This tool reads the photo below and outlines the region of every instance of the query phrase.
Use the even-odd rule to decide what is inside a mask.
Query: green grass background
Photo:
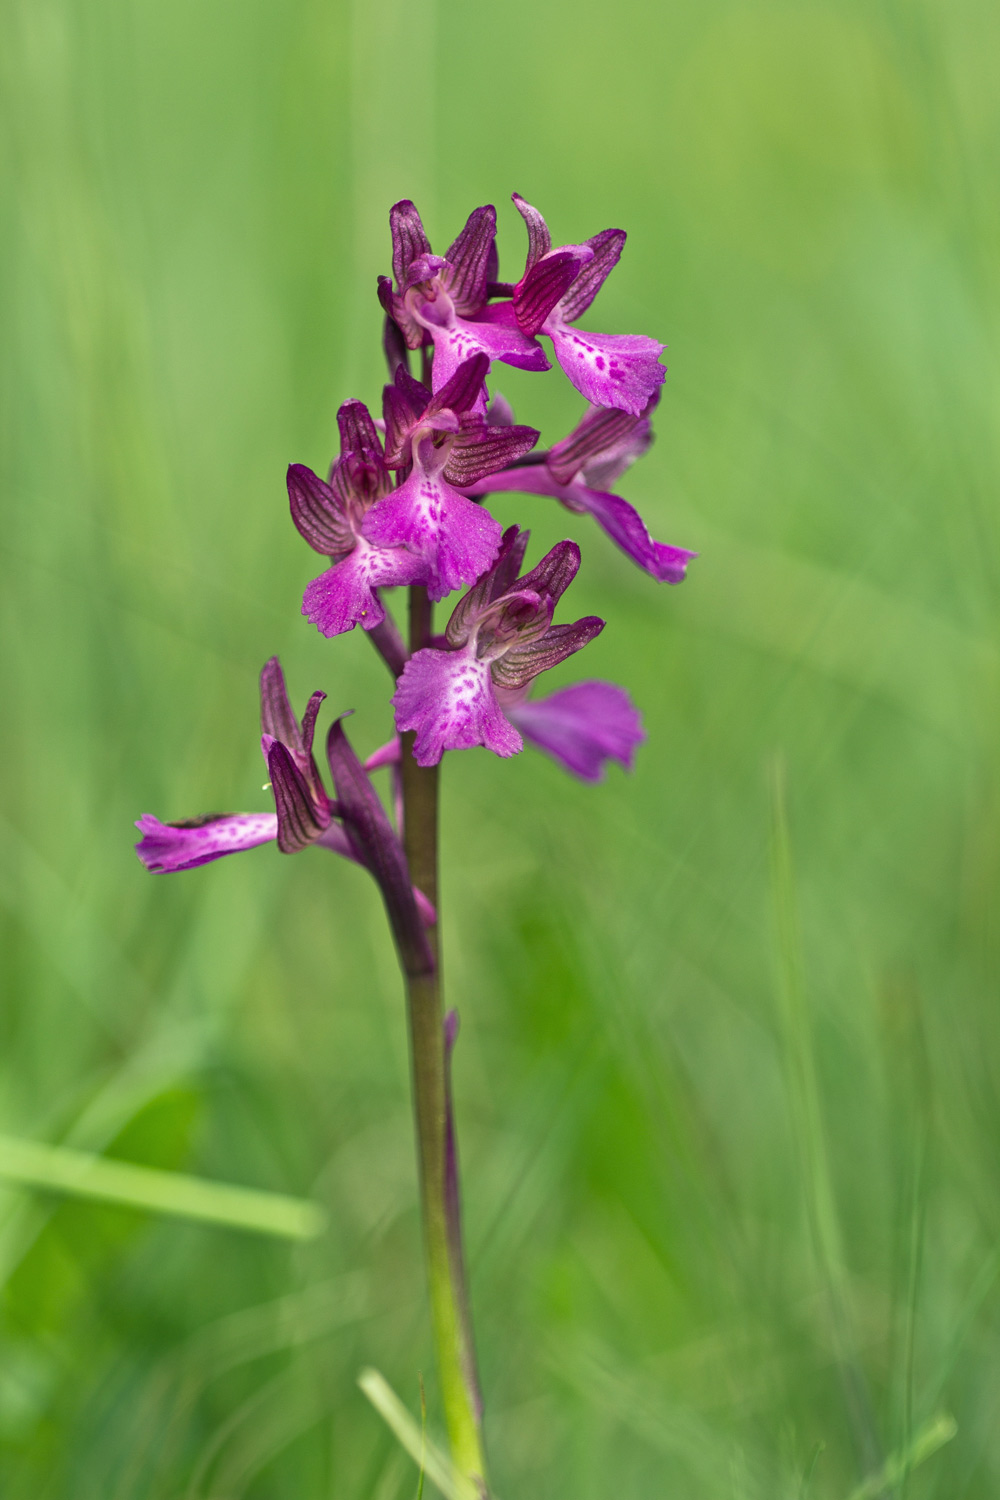
[[[445,774],[444,901],[449,996],[463,1014],[457,1073],[471,1267],[495,1484],[503,1500],[872,1500],[993,1500],[999,1491],[1000,1098],[997,531],[998,16],[984,0],[848,0],[461,4],[454,0],[4,0],[2,48],[2,876],[0,1130],[324,1201],[330,1232],[306,1247],[3,1187],[0,1191],[0,1484],[5,1500],[395,1500],[415,1494],[416,1473],[354,1384],[359,1367],[375,1363],[417,1412],[419,1370],[437,1407],[422,1284],[401,991],[372,884],[318,850],[290,860],[267,848],[178,877],[148,878],[131,853],[134,817],[269,806],[257,743],[256,672],[279,651],[297,703],[322,685],[366,752],[388,735],[387,679],[363,638],[324,641],[297,613],[316,562],[287,521],[284,466],[330,461],[340,400],[378,397],[382,376],[374,276],[389,267],[388,204],[413,195],[440,251],[479,202],[499,204],[502,266],[517,275],[525,241],[510,190],[541,206],[559,243],[622,224],[630,243],[588,326],[653,334],[670,344],[656,446],[624,484],[658,536],[701,552],[683,588],[657,588],[585,523],[538,499],[500,497],[497,516],[530,524],[539,548],[570,532],[584,546],[574,610],[605,615],[609,628],[560,678],[605,675],[629,686],[649,728],[635,774],[586,788],[533,752],[505,764],[481,751],[450,757]],[[565,379],[499,371],[498,384],[549,442],[581,408]],[[866,1483],[944,1412],[958,1434],[924,1463]]]

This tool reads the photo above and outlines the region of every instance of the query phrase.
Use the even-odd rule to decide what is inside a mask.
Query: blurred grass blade
[[[358,1376],[358,1385],[392,1431],[400,1443],[418,1465],[422,1465],[422,1471],[448,1500],[482,1500],[476,1488],[454,1468],[446,1454],[427,1436],[381,1374],[373,1368],[365,1368]]]
[[[914,1469],[956,1436],[957,1424],[950,1414],[940,1413],[925,1425],[907,1448],[891,1455],[882,1468],[851,1492],[848,1500],[878,1500],[896,1487]]]
[[[864,1374],[858,1357],[840,1228],[825,1135],[802,966],[801,939],[793,858],[788,824],[785,762],[781,754],[772,756],[769,768],[771,808],[771,878],[779,981],[780,1019],[793,1129],[799,1152],[804,1194],[817,1261],[826,1286],[833,1335],[850,1421],[863,1468],[871,1470],[881,1464],[883,1455]]]
[[[318,1204],[282,1195],[203,1180],[192,1176],[160,1170],[65,1148],[2,1135],[0,1139],[0,1179],[125,1205],[134,1208],[301,1241],[317,1237],[325,1226],[325,1213]]]

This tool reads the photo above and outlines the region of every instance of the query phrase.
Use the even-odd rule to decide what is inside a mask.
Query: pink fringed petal
[[[364,537],[382,548],[406,548],[423,559],[424,577],[431,600],[438,601],[456,588],[474,583],[490,566],[496,556],[503,529],[483,507],[478,506],[450,486],[440,475],[428,474],[418,467],[394,493],[375,504],[364,520]]]
[[[599,406],[617,408],[639,417],[665,378],[665,367],[658,362],[664,346],[657,341],[642,335],[608,335],[585,332],[550,318],[543,331],[551,337],[557,360],[573,385],[590,401]]]
[[[393,700],[398,731],[416,731],[414,757],[421,766],[437,764],[445,750],[485,746],[504,758],[521,750],[523,740],[498,707],[488,664],[461,652],[450,652],[429,648],[415,653],[403,671]]]
[[[381,586],[392,586],[427,581],[427,564],[402,548],[372,546],[362,537],[352,552],[309,584],[303,597],[302,612],[327,638],[352,630],[358,623],[370,631],[385,618],[385,611],[374,589]],[[378,501],[369,516],[388,501]]]

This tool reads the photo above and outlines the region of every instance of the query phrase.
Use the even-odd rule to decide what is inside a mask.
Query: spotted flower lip
[[[382,549],[401,547],[423,560],[429,597],[436,602],[458,587],[470,585],[488,569],[495,558],[502,534],[500,526],[483,506],[474,504],[460,489],[523,457],[537,442],[538,430],[521,426],[497,427],[477,413],[490,360],[480,351],[461,363],[436,395],[399,365],[393,383],[385,388],[383,408],[386,434],[386,463],[408,473],[398,488],[375,502],[362,521],[362,535],[368,542]]]
[[[589,616],[570,624],[551,624],[555,605],[579,569],[579,548],[571,541],[560,542],[529,572],[518,579],[529,535],[513,526],[505,533],[496,563],[457,604],[446,629],[443,647],[429,647],[415,653],[403,668],[393,700],[398,732],[414,732],[414,758],[422,766],[437,764],[445,750],[483,745],[506,758],[522,749],[522,738],[501,707],[496,689],[521,690],[542,672],[559,664],[594,638],[604,628],[604,620]]]
[[[650,416],[655,399],[639,418],[616,409],[591,406],[575,429],[546,453],[538,455],[540,462],[511,467],[477,482],[466,490],[471,496],[481,496],[503,490],[551,496],[575,514],[591,514],[604,531],[628,557],[657,581],[675,584],[684,580],[687,565],[697,554],[692,551],[654,540],[633,505],[608,489],[636,459],[647,451],[653,439]],[[502,424],[509,419],[509,409],[493,406],[491,419]]]
[[[278,657],[267,661],[260,675],[262,743],[276,809],[274,813],[211,814],[167,824],[147,813],[135,823],[143,836],[135,848],[140,860],[151,873],[171,873],[194,868],[231,854],[274,841],[282,853],[296,853],[312,844],[324,847],[372,871],[403,924],[409,921],[403,888],[406,866],[400,843],[365,772],[354,755],[338,720],[327,746],[339,799],[329,799],[313,756],[316,717],[325,694],[317,691],[311,697],[301,721],[293,714]],[[411,895],[422,922],[431,925],[437,920],[434,908],[418,890]],[[336,756],[330,756],[330,743],[336,743]]]
[[[389,211],[393,248],[393,278],[379,277],[379,294],[384,310],[397,326],[408,349],[416,349],[430,342],[434,347],[432,381],[436,391],[450,379],[458,365],[477,352],[485,353],[490,361],[499,360],[525,369],[546,370],[551,367],[540,344],[520,327],[508,308],[487,307],[488,290],[497,275],[495,206],[487,204],[474,210],[444,257],[433,255],[416,206],[409,200],[402,200]]]
[[[571,382],[590,402],[640,416],[666,376],[659,360],[665,345],[643,335],[610,335],[585,332],[571,326],[588,310],[604,282],[620,258],[627,234],[621,229],[607,229],[580,244],[553,248],[549,229],[540,212],[515,192],[511,197],[527,226],[529,241],[527,261],[522,279],[512,287],[497,286],[494,290],[510,292],[515,323],[527,335],[546,334],[552,341],[556,359]]]
[[[305,465],[294,464],[288,469],[287,483],[291,516],[300,534],[314,550],[330,557],[332,566],[309,584],[303,597],[302,612],[328,638],[345,632],[360,624],[368,631],[381,624],[386,615],[377,588],[429,581],[427,563],[401,545],[379,545],[364,534],[364,520],[372,506],[392,491],[392,482],[377,429],[365,404],[351,399],[338,410],[341,451],[326,482]]]

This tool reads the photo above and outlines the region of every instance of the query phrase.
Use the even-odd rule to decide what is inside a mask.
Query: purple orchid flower
[[[212,814],[166,825],[147,813],[136,824],[144,835],[136,849],[140,859],[152,873],[164,873],[193,868],[212,860],[274,840],[282,852],[295,853],[312,843],[322,843],[349,858],[353,856],[343,829],[336,823],[312,753],[316,716],[325,695],[321,690],[312,695],[300,723],[291,709],[279,661],[272,657],[262,670],[260,679],[262,747],[277,810],[272,814]]]
[[[466,491],[475,497],[503,490],[552,496],[574,513],[589,513],[621,550],[657,581],[675,584],[684,580],[687,564],[697,553],[654,540],[633,505],[606,489],[638,458],[646,452],[652,441],[649,409],[638,418],[619,410],[591,406],[575,429],[536,462],[513,467],[479,481]],[[490,407],[489,420],[502,425],[511,420],[510,408],[495,397]]]
[[[578,683],[541,699],[527,700],[525,690],[511,692],[499,689],[497,695],[504,714],[526,738],[576,776],[591,783],[603,780],[607,761],[614,758],[627,770],[632,770],[636,748],[645,740],[640,714],[623,688],[608,682],[592,680]]]
[[[541,699],[527,699],[529,688],[507,689],[494,685],[495,696],[504,715],[527,740],[556,760],[566,770],[584,781],[598,782],[604,779],[607,761],[616,760],[627,770],[633,769],[636,748],[646,739],[640,715],[625,689],[609,682],[592,680],[580,682]],[[397,774],[402,752],[398,734],[365,761],[366,771],[389,765]]]
[[[405,873],[405,861],[399,841],[364,770],[360,781],[349,761],[353,755],[338,722],[334,756],[330,760],[340,800],[330,800],[312,754],[317,712],[326,695],[319,690],[312,695],[300,723],[291,708],[280,663],[275,656],[265,664],[260,677],[262,745],[276,807],[275,813],[212,814],[167,824],[146,813],[135,823],[143,836],[135,848],[140,860],[151,873],[168,873],[191,869],[228,855],[274,841],[282,853],[296,853],[315,843],[369,869],[384,888],[387,881],[392,884],[395,904],[399,906],[400,867]],[[424,923],[436,922],[435,910],[420,892],[413,894]],[[340,785],[346,763],[349,771],[347,798]]]
[[[436,392],[449,381],[460,364],[477,352],[520,368],[543,371],[551,367],[538,340],[524,332],[509,306],[487,307],[488,289],[496,279],[496,210],[491,204],[475,209],[445,257],[433,256],[417,209],[410,200],[402,200],[390,209],[395,287],[389,277],[379,277],[379,297],[387,314],[399,328],[407,347],[414,350],[430,342],[434,348],[432,382]]]
[[[592,640],[605,626],[598,617],[587,617],[572,624],[552,625],[554,606],[575,575],[580,563],[579,548],[571,540],[558,543],[529,574],[517,578],[530,534],[514,526],[505,533],[496,563],[458,603],[447,626],[443,646],[416,651],[403,670],[393,699],[398,732],[415,731],[414,757],[420,766],[436,765],[445,750],[484,745],[504,758],[520,751],[524,742],[502,708],[496,689],[522,690],[541,672],[555,666]]]
[[[304,464],[290,465],[287,482],[292,519],[303,538],[314,550],[331,558],[333,565],[307,586],[301,610],[328,638],[352,629],[359,623],[370,632],[386,619],[377,588],[427,581],[427,564],[401,546],[380,546],[365,535],[362,525],[370,508],[391,491],[391,476],[386,465],[378,432],[365,404],[353,399],[340,406],[337,417],[342,449],[326,483]]]
[[[420,580],[427,584],[430,599],[438,601],[456,588],[474,583],[489,567],[496,556],[503,530],[490,514],[460,492],[526,454],[539,439],[536,428],[492,425],[476,412],[490,360],[481,351],[459,365],[450,380],[434,395],[399,364],[393,384],[385,388],[386,465],[410,472],[397,489],[379,499],[363,519],[363,537],[377,548],[390,550],[401,546],[424,561],[425,571]]]
[[[551,234],[541,214],[516,193],[512,197],[528,228],[529,246],[525,273],[515,286],[502,289],[512,295],[513,322],[527,336],[547,335],[552,341],[557,360],[572,384],[593,404],[618,409],[639,417],[665,378],[665,368],[658,362],[665,345],[643,335],[609,335],[584,332],[570,326],[587,311],[620,256],[627,236],[621,229],[606,229],[582,244],[552,248]]]

